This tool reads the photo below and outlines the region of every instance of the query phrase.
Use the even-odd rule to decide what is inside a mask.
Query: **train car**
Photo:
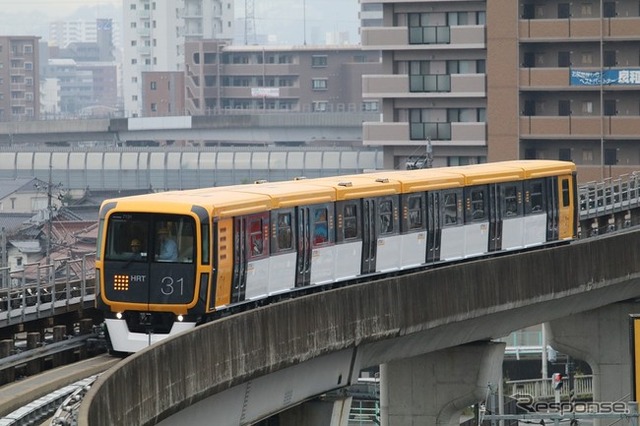
[[[575,165],[567,161],[521,160],[467,166],[399,171],[383,171],[353,175],[167,192],[107,200],[101,206],[96,264],[99,293],[95,303],[103,313],[113,353],[132,353],[162,339],[224,315],[272,301],[374,276],[570,241],[576,236],[577,216]]]

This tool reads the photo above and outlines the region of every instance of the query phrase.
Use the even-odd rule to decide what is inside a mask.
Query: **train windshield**
[[[169,262],[190,264],[194,262],[195,245],[195,224],[193,218],[186,216],[131,213],[117,213],[110,217],[107,228],[107,236],[105,252],[105,260],[163,263]]]

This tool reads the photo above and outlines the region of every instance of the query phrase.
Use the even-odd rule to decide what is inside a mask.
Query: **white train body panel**
[[[360,275],[361,270],[362,248],[362,241],[357,241],[355,242],[339,244],[335,246],[336,253],[335,268],[335,276],[337,280],[352,278]]]
[[[379,238],[377,242],[376,267],[376,272],[386,272],[399,269],[401,265],[402,247],[401,248],[402,240],[402,235],[395,235],[389,237]]]
[[[402,255],[401,256],[401,268],[416,267],[425,263],[426,255],[426,232],[425,231],[402,235],[401,248]]]
[[[527,247],[542,244],[546,242],[546,230],[547,218],[545,212],[540,214],[525,216],[524,229],[524,246]]]
[[[523,217],[515,217],[517,218],[504,219],[502,223],[502,243],[501,248],[504,250],[509,250],[521,248],[525,246],[524,242],[525,222]]]
[[[247,266],[246,292],[245,296],[247,300],[265,297],[268,295],[270,278],[269,277],[269,270],[270,258],[258,260],[249,262]]]
[[[488,252],[489,228],[489,222],[483,222],[481,223],[473,223],[463,226],[464,232],[464,241],[460,243],[464,244],[464,257],[479,256]]]
[[[296,262],[297,254],[295,252],[291,253],[281,254],[270,258],[269,271],[269,281],[268,292],[270,295],[286,291],[295,287],[295,282]]]
[[[464,247],[465,235],[465,229],[461,226],[456,226],[454,227],[447,227],[442,229],[441,236],[441,243],[440,260],[445,261],[450,260],[454,260],[463,258],[465,251]]]
[[[335,255],[336,251],[335,246],[330,246],[326,247],[319,247],[312,250],[311,270],[310,285],[327,283],[334,281],[335,261],[336,263]]]
[[[134,332],[130,332],[124,319],[112,319],[106,318],[105,322],[110,340],[114,349],[119,352],[136,352],[152,344],[184,331],[194,328],[196,324],[192,322],[174,322],[173,326],[168,334],[150,334]]]

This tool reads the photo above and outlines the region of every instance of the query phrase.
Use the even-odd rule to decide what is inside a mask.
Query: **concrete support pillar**
[[[347,426],[352,399],[350,396],[340,399],[323,401],[315,400],[304,403],[283,412],[278,415],[278,426],[297,426],[301,425],[310,426]]]
[[[15,348],[15,344],[13,339],[5,339],[0,341],[0,358],[4,358],[13,354]],[[11,368],[0,372],[0,385],[1,385],[15,381],[15,369]]]
[[[36,349],[40,346],[41,338],[40,332],[28,332],[27,335],[27,349],[31,350]],[[27,366],[26,370],[28,375],[34,375],[40,373],[42,370],[42,359],[38,359],[27,362]]]
[[[631,390],[631,369],[629,323],[629,315],[640,313],[640,303],[623,302],[610,305],[594,310],[568,316],[545,324],[548,330],[549,345],[560,352],[589,363],[593,373],[593,400],[598,402],[629,401]],[[600,423],[596,419],[593,425],[608,424],[604,420]]]
[[[380,386],[381,422],[382,426],[459,426],[460,416],[463,409],[487,398],[489,383],[496,387],[502,379],[502,365],[505,343],[479,342],[439,351],[408,359],[391,362],[380,367]]]

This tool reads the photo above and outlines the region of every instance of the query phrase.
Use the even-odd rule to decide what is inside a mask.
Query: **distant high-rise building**
[[[100,43],[103,47],[103,51],[113,50],[116,47],[120,46],[120,31],[118,23],[110,19],[98,19],[94,21],[77,20],[71,21],[56,21],[49,24],[49,44],[63,48],[67,47],[71,43]],[[104,60],[113,60],[111,59],[101,59]]]
[[[39,118],[40,101],[39,76],[39,37],[31,36],[0,36],[0,121],[15,121]]]
[[[229,45],[222,41],[204,40],[186,44],[187,55],[185,84],[186,88],[186,110],[189,115],[204,115],[213,113],[218,110],[289,110],[301,112],[318,112],[377,111],[379,102],[377,97],[362,98],[362,74],[382,71],[379,51],[364,51],[358,46],[261,46]]]
[[[143,72],[164,72],[183,71],[185,59],[184,46],[186,41],[203,39],[230,38],[233,34],[234,3],[230,1],[208,0],[165,0],[161,2],[151,2],[147,0],[124,0],[123,87],[125,115],[138,116],[143,112]]]

